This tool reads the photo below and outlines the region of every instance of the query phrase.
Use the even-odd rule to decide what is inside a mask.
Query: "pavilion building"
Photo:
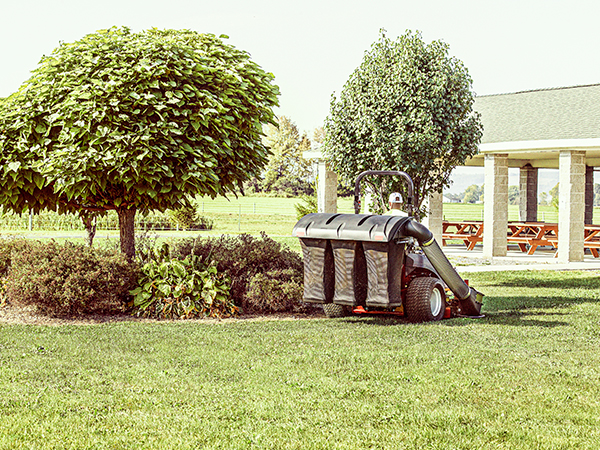
[[[481,114],[484,131],[478,154],[467,161],[465,166],[483,166],[485,175],[483,253],[487,257],[505,256],[507,252],[508,204],[508,168],[520,168],[520,220],[524,222],[538,222],[537,208],[538,192],[538,169],[558,169],[559,175],[558,262],[582,261],[584,253],[584,224],[592,224],[593,202],[593,170],[600,165],[600,84],[589,85],[537,90],[476,97],[474,109]],[[336,212],[337,176],[327,168],[319,150],[305,153],[305,157],[316,159],[319,172],[318,199],[319,212]],[[442,237],[443,199],[442,194],[434,194],[428,199],[430,213],[426,223],[438,240]]]

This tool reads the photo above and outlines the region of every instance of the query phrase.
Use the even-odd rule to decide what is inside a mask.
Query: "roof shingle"
[[[544,140],[600,138],[600,84],[557,88],[476,97],[474,109],[480,113],[484,129],[481,144],[502,142]]]

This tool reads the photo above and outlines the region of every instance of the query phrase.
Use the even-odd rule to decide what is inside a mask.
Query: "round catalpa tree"
[[[334,168],[346,183],[353,183],[357,175],[365,170],[403,170],[412,177],[415,187],[415,205],[418,209],[428,193],[439,192],[450,183],[448,179],[453,168],[464,163],[466,159],[477,153],[482,133],[482,127],[478,114],[473,111],[474,95],[470,76],[461,61],[448,55],[448,45],[440,40],[426,44],[418,33],[409,32],[395,40],[388,39],[382,31],[380,38],[365,55],[362,63],[349,78],[338,98],[332,97],[329,115],[325,124],[326,132],[324,150]],[[403,191],[405,187],[401,180],[375,179],[370,181],[372,193]],[[374,206],[382,210],[388,199],[381,195],[373,197],[380,203]]]
[[[275,122],[272,107],[277,105],[278,87],[273,84],[274,76],[262,70],[247,53],[224,43],[223,37],[187,31],[153,29],[135,33],[127,28],[113,28],[91,34],[76,42],[62,44],[42,60],[30,79],[14,94],[0,103],[0,158],[5,170],[0,174],[0,201],[19,213],[29,206],[30,198],[18,198],[21,193],[41,194],[35,208],[57,205],[61,211],[79,212],[84,217],[114,209],[118,213],[122,251],[130,257],[134,256],[134,220],[136,212],[161,211],[187,206],[189,197],[195,195],[218,196],[239,191],[244,181],[260,174],[268,160],[268,151],[262,143],[262,125]],[[21,192],[10,191],[11,183],[21,185]]]

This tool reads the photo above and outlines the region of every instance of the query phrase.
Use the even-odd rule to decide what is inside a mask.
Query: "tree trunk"
[[[92,247],[94,238],[96,233],[96,216],[92,214],[90,215],[83,215],[82,213],[81,218],[87,233],[86,242],[89,247]]]
[[[136,209],[117,209],[117,212],[119,220],[120,240],[121,252],[125,254],[130,261],[134,260],[135,254],[135,235],[134,224]]]

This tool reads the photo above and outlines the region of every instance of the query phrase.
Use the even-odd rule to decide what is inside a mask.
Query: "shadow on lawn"
[[[482,280],[484,284],[499,287],[515,288],[556,289],[600,290],[600,275],[595,272],[588,271],[584,277],[581,272],[557,271],[544,270],[542,271],[500,272],[488,272]],[[475,286],[477,278],[471,283]],[[586,276],[592,273],[597,276]]]
[[[569,326],[571,324],[566,321],[553,319],[553,317],[560,316],[567,316],[567,313],[526,312],[515,310],[509,311],[497,311],[489,312],[481,311],[486,316],[481,319],[461,319],[448,321],[446,325],[453,326],[462,326],[470,324],[474,322],[480,322],[484,324],[519,326],[550,328]]]
[[[434,322],[428,322],[417,324],[421,326],[440,326],[457,327],[466,326],[474,324],[486,325],[490,324],[497,325],[522,326],[552,328],[556,327],[569,326],[569,322],[562,320],[552,320],[552,316],[559,316],[568,315],[564,313],[523,312],[519,311],[495,311],[489,313],[482,311],[485,317],[481,318],[456,318]],[[409,326],[413,324],[402,318],[380,316],[376,317],[360,316],[355,316],[344,319],[345,322],[352,323],[359,323],[363,325],[382,326],[400,326],[404,325]]]
[[[484,324],[501,324],[515,326],[550,327],[570,326],[568,320],[560,320],[560,316],[568,318],[569,314],[567,307],[589,303],[600,303],[600,274],[591,272],[526,271],[528,272],[489,272],[485,274],[473,276],[470,284],[485,294],[482,312],[485,317],[481,319],[457,319],[427,323],[433,325],[462,326],[477,322]],[[353,316],[345,319],[350,322],[376,326],[409,325],[406,319],[390,316]],[[556,311],[561,309],[566,312]]]

